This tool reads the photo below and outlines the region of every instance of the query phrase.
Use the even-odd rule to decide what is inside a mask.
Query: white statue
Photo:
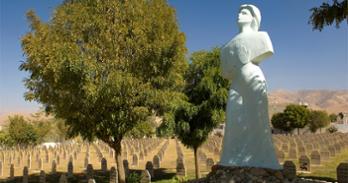
[[[220,165],[227,166],[256,167],[275,169],[281,169],[277,159],[273,145],[269,123],[266,81],[262,71],[258,65],[259,63],[273,54],[273,49],[271,41],[267,33],[258,31],[260,26],[261,18],[261,14],[257,7],[249,4],[240,6],[240,11],[238,17],[238,24],[241,32],[237,35],[221,49],[221,60],[222,76],[232,81],[227,102],[226,117],[226,123]]]

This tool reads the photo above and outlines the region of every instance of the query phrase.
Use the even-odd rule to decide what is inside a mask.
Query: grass
[[[348,161],[348,149],[345,149],[337,156],[331,159],[330,161],[324,162],[319,166],[312,166],[311,169],[311,173],[305,174],[299,174],[299,176],[306,177],[317,177],[326,179],[331,180],[337,180],[336,169],[339,164],[343,162]]]
[[[155,171],[156,176],[151,181],[155,183],[175,183],[186,182],[184,181],[195,179],[193,151],[182,146],[181,146],[184,154],[187,171],[187,176],[183,177],[176,177],[176,154],[175,141],[171,140],[165,154],[161,167],[164,167]],[[348,149],[344,149],[340,154],[319,166],[311,166],[311,173],[299,173],[298,176],[314,179],[330,181],[336,181],[336,169],[339,163],[343,162],[348,160]],[[74,168],[74,177],[68,181],[72,183],[83,182],[87,182],[86,178],[83,172],[83,159],[85,152],[84,148],[80,155],[76,161],[76,165]],[[91,149],[91,160],[96,172],[95,175],[96,182],[101,183],[108,182],[109,177],[109,173],[104,174],[98,170],[100,170],[100,164],[96,158],[94,149]],[[14,180],[7,180],[6,177],[9,173],[8,171],[9,167],[6,165],[4,176],[0,178],[0,182],[7,182],[9,183],[22,182],[22,167],[15,167],[15,174],[16,176]],[[47,182],[58,183],[59,177],[64,172],[66,172],[66,159],[58,168],[58,174],[47,174],[46,177]],[[158,152],[162,144],[148,154],[145,160],[142,160],[137,167],[129,167],[134,171],[144,169],[146,161],[151,161],[153,156]],[[39,178],[39,174],[34,171],[30,172],[29,182],[38,182]],[[205,177],[208,172],[204,162],[200,162],[201,177]],[[216,163],[220,158],[204,149],[203,149],[209,158],[213,158]],[[108,167],[114,166],[114,160],[108,158]],[[48,164],[44,167],[46,172],[50,172],[50,165]],[[298,162],[294,159],[293,161],[298,168]]]

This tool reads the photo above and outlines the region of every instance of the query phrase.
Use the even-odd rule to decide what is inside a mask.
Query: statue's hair
[[[251,28],[255,31],[258,31],[260,27],[261,19],[261,15],[260,11],[256,6],[249,4],[244,4],[240,6],[240,10],[245,9],[249,10],[251,13],[253,17],[253,20],[251,24]]]

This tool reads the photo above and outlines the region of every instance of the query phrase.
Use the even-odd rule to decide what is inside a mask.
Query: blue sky
[[[320,5],[325,0],[289,0],[285,1],[273,0],[262,1],[258,0],[243,1],[239,0],[169,0],[169,4],[176,9],[177,17],[180,28],[186,35],[186,43],[189,53],[199,50],[208,50],[217,46],[221,46],[230,40],[238,31],[236,19],[240,4],[253,4],[259,7],[262,15],[261,30],[268,32],[272,40],[275,51],[273,57],[265,61],[261,65],[267,80],[270,91],[281,89],[287,90],[320,89],[339,90],[348,89],[348,26],[343,22],[338,30],[333,26],[324,28],[322,32],[312,30],[311,25],[307,24],[310,13],[309,8]],[[12,111],[22,111],[29,112],[36,111],[39,105],[34,102],[26,102],[23,97],[25,89],[22,81],[28,74],[17,69],[21,61],[25,60],[20,45],[20,39],[29,29],[26,19],[25,13],[32,8],[43,21],[48,21],[55,7],[60,4],[62,0],[0,0],[0,115]]]

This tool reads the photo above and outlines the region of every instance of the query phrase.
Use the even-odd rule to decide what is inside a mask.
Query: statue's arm
[[[222,77],[229,80],[232,80],[233,76],[232,77],[233,73],[233,70],[229,62],[229,60],[228,56],[223,52],[226,50],[221,50],[220,57],[221,60],[220,65]]]
[[[267,32],[259,32],[260,40],[259,44],[257,47],[258,50],[256,52],[259,54],[256,54],[254,58],[251,59],[251,62],[257,65],[262,61],[268,58],[273,55],[274,51],[272,43],[270,38]]]

